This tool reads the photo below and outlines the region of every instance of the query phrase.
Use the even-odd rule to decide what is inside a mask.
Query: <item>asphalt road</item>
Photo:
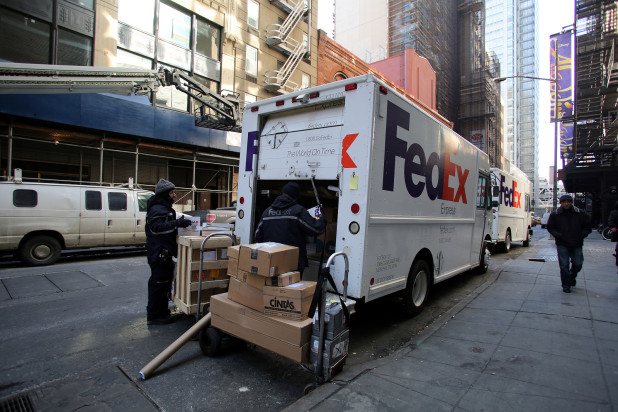
[[[34,404],[53,409],[70,409],[69,401],[91,397],[105,404],[108,409],[119,410],[125,407],[120,401],[130,399],[133,410],[160,408],[165,411],[282,409],[302,396],[304,386],[314,380],[314,376],[300,365],[257,347],[230,348],[223,356],[213,358],[203,357],[197,341],[190,341],[159,368],[153,376],[144,381],[139,379],[138,371],[193,325],[194,318],[186,317],[173,324],[148,328],[145,321],[146,287],[149,271],[143,253],[131,256],[102,255],[67,257],[52,267],[32,268],[10,261],[0,262],[0,346],[0,407],[18,396],[30,398]],[[351,319],[350,355],[346,364],[352,365],[385,356],[407,342],[483,283],[506,259],[513,258],[525,250],[520,244],[514,244],[510,254],[493,254],[488,274],[466,273],[441,283],[434,288],[431,299],[423,312],[411,319],[402,316],[397,298],[386,298],[363,305]],[[540,227],[532,240],[531,248],[539,237],[548,235]]]

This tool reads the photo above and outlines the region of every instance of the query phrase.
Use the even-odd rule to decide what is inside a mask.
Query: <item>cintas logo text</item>
[[[276,309],[283,309],[293,311],[295,310],[295,306],[293,301],[291,300],[281,300],[274,297],[269,302],[271,308]]]
[[[408,147],[407,142],[396,135],[398,127],[409,131],[410,125],[410,113],[389,101],[387,111],[385,144],[383,182],[382,189],[388,191],[394,191],[395,169],[397,157],[404,159],[404,178],[407,191],[412,197],[417,198],[425,191],[430,200],[439,199],[467,204],[465,185],[469,174],[469,169],[465,169],[460,165],[451,160],[451,156],[455,155],[457,151],[453,140],[447,139],[440,154],[433,152],[427,156],[422,146],[417,143],[413,143]],[[452,187],[450,178],[456,176],[458,182],[456,187]],[[439,176],[435,185],[432,177],[436,168]]]

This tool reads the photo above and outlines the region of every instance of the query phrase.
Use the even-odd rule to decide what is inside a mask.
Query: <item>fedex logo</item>
[[[500,175],[500,187],[499,200],[500,204],[504,204],[506,206],[511,206],[517,208],[521,208],[521,194],[523,193],[517,191],[517,182],[513,180],[512,185],[510,189],[505,185],[506,176]]]
[[[413,143],[408,147],[407,142],[397,137],[397,126],[409,131],[410,116],[408,112],[389,101],[387,109],[383,181],[382,190],[394,191],[395,166],[397,157],[405,159],[403,174],[407,190],[412,197],[417,198],[426,190],[427,196],[432,200],[439,199],[467,204],[465,186],[469,173],[469,169],[464,169],[459,165],[451,161],[451,156],[456,154],[456,149],[450,141],[446,144],[444,151],[440,154],[433,152],[427,157],[423,148],[417,143]],[[458,185],[451,188],[449,178],[457,176]],[[431,179],[435,168],[438,172],[438,179],[435,185]]]

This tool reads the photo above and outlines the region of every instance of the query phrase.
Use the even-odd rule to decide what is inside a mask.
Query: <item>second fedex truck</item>
[[[509,252],[511,248],[511,242],[522,242],[524,247],[528,247],[532,233],[531,226],[532,213],[531,200],[531,184],[526,174],[514,166],[510,166],[508,171],[495,168],[491,168],[492,190],[492,212],[494,216],[492,228],[492,242],[503,252]]]
[[[492,219],[490,166],[488,156],[453,131],[445,124],[371,75],[364,75],[260,101],[247,106],[244,113],[238,189],[236,232],[244,243],[252,243],[262,213],[280,193],[285,183],[295,181],[302,187],[299,203],[308,209],[320,202],[328,223],[323,248],[330,243],[333,251],[345,253],[349,262],[348,296],[356,300],[369,301],[394,293],[402,294],[405,311],[413,314],[421,310],[433,285],[470,269],[486,271],[489,263]],[[331,267],[331,273],[340,293],[344,282],[345,259],[337,259]]]

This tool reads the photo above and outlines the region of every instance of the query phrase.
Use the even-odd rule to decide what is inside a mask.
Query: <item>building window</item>
[[[196,43],[196,52],[208,57],[219,60],[220,48],[220,31],[217,27],[199,19],[197,20]]]
[[[165,4],[161,3],[160,5],[159,26],[159,31],[158,36],[160,39],[167,40],[179,46],[190,49],[191,20],[191,16],[173,8]]]
[[[0,7],[0,43],[0,58],[10,61],[25,63],[49,63],[50,47],[50,31],[51,25],[37,19],[31,18],[4,8]]]
[[[62,29],[58,29],[58,43],[57,64],[64,65],[71,65],[88,66],[92,65],[92,39],[86,36],[81,35]]]
[[[248,25],[254,28],[257,29],[259,28],[259,5],[256,1],[252,0],[248,0],[247,9],[248,7]]]
[[[245,93],[245,100],[244,98],[245,105],[257,102],[257,97],[248,93]]]
[[[168,86],[166,87],[159,87],[159,88],[156,94],[156,102],[157,106],[162,106],[181,111],[188,111],[188,96],[182,92],[178,90],[175,86]],[[174,69],[171,67],[165,67],[171,70]]]
[[[133,53],[124,50],[119,48],[117,51],[116,67],[132,68],[150,70],[152,69],[152,60],[143,57]]]
[[[311,79],[310,76],[304,73],[302,73],[301,88],[301,89],[305,89],[310,87],[310,83]]]
[[[258,73],[258,50],[252,46],[246,45],[246,64],[245,69],[247,74],[257,77]]]
[[[94,0],[65,0],[71,3],[76,4],[82,7],[86,8],[90,10],[94,10]]]
[[[118,20],[121,22],[150,34],[154,34],[154,20],[155,0],[118,0]]]

